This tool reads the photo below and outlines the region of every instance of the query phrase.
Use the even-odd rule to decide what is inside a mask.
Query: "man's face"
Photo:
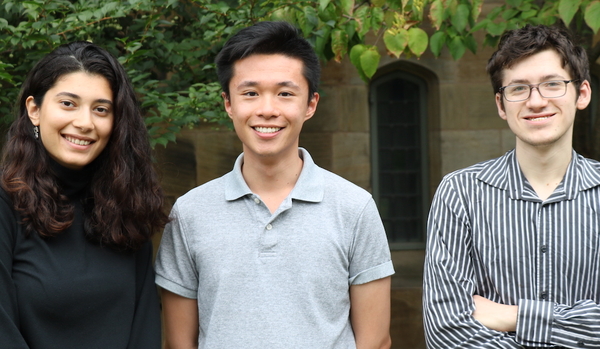
[[[565,95],[557,98],[543,98],[536,88],[532,90],[528,100],[517,102],[510,102],[503,98],[500,93],[496,93],[496,103],[500,117],[508,122],[509,127],[515,134],[517,138],[517,147],[537,147],[572,146],[572,135],[574,119],[577,109],[583,109],[589,104],[591,92],[589,81],[583,81],[579,89],[579,97],[574,83],[568,83]],[[571,80],[572,78],[569,72],[562,67],[562,61],[559,55],[555,50],[549,49],[520,60],[510,68],[503,71],[503,86],[518,84],[537,84],[551,80]]]
[[[230,96],[223,94],[226,110],[234,125],[237,134],[243,144],[245,156],[269,161],[285,159],[289,156],[299,156],[297,151],[299,136],[303,123],[314,115],[320,97],[316,92],[309,101],[308,83],[302,73],[303,69],[303,61],[278,54],[255,54],[234,63],[232,79],[229,84]]]

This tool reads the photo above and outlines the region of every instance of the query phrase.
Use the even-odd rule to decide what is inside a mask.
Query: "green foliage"
[[[215,56],[227,38],[241,28],[262,20],[286,20],[299,27],[323,61],[341,61],[347,54],[363,80],[367,81],[375,74],[381,58],[377,43],[382,40],[388,54],[398,58],[402,55],[420,57],[428,47],[437,58],[446,47],[454,59],[460,59],[467,50],[475,53],[478,46],[473,34],[479,30],[486,34],[484,44],[495,45],[504,31],[528,24],[552,24],[559,19],[586,35],[600,31],[600,0],[506,0],[503,5],[495,8],[484,18],[480,18],[484,0],[225,0],[0,0],[0,86],[3,92],[0,96],[0,120],[9,123],[20,85],[35,62],[60,44],[76,40],[90,40],[106,48],[124,64],[138,92],[153,144],[167,144],[175,139],[181,129],[205,122],[221,127],[231,127],[229,119],[223,110],[214,64]],[[431,35],[422,30],[424,26],[434,27]]]

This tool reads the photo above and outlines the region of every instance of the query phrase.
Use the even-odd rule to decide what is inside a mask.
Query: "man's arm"
[[[391,311],[390,301],[391,276],[381,279],[372,281],[364,284],[354,285],[350,286],[351,316],[351,322],[355,337],[357,349],[379,349],[390,348],[391,344],[391,340],[389,332]]]
[[[500,304],[478,295],[474,295],[473,298],[475,305],[475,309],[473,313],[473,317],[486,327],[494,330],[504,332],[515,331],[517,324],[518,306]]]
[[[183,297],[162,288],[162,302],[164,322],[165,337],[166,341],[165,345],[165,349],[193,349],[198,348],[199,320],[197,304],[197,300]]]

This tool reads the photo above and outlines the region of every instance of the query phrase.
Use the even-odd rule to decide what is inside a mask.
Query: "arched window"
[[[395,71],[375,79],[370,86],[371,116],[371,142],[373,194],[379,208],[388,236],[391,248],[398,249],[423,248],[425,241],[426,220],[429,206],[429,177],[427,95],[427,84],[422,78],[403,71]]]

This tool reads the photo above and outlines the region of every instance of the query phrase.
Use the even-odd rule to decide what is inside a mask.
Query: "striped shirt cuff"
[[[519,304],[516,332],[516,340],[519,344],[527,346],[536,346],[550,343],[552,334],[553,312],[554,306],[553,302],[520,299]]]

